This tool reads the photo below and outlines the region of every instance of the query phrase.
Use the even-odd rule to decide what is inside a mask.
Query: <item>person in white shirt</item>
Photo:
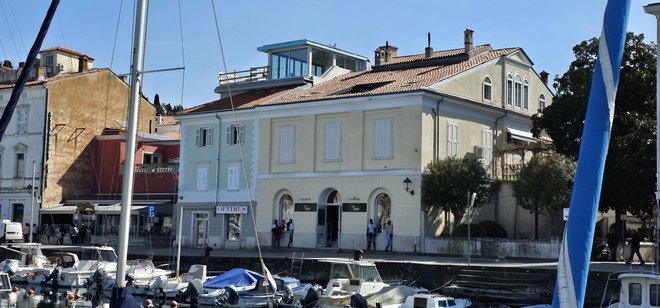
[[[371,218],[367,227],[367,250],[370,250],[371,245],[373,242],[374,251],[376,250],[375,235],[375,226],[372,219]]]
[[[289,236],[289,241],[287,247],[291,247],[293,241],[294,231],[294,224],[292,219],[291,218],[287,224],[287,228],[290,233]]]

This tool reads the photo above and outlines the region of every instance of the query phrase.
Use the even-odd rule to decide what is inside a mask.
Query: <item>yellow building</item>
[[[394,251],[423,251],[423,237],[436,235],[445,223],[438,218],[428,218],[420,198],[421,175],[426,165],[433,160],[451,156],[477,155],[493,177],[501,177],[527,154],[509,155],[504,152],[514,140],[535,141],[530,131],[531,117],[551,102],[552,94],[547,85],[547,73],[537,74],[532,67],[533,63],[521,48],[494,49],[489,45],[472,46],[472,30],[464,32],[465,43],[463,48],[435,52],[429,45],[421,55],[397,56],[397,48],[388,44],[377,49],[374,67],[370,70],[347,73],[258,107],[258,121],[257,230],[261,239],[272,239],[271,229],[274,221],[293,220],[295,227],[293,247],[333,247],[343,249],[365,249],[367,225],[371,218],[379,226],[391,220],[394,227]],[[377,240],[377,249],[384,249],[385,237],[382,233]],[[407,191],[402,183],[408,178],[413,186]],[[287,235],[281,245],[289,243]]]

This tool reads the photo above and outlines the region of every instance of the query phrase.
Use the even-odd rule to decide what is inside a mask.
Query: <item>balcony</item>
[[[159,164],[137,164],[135,167],[135,174],[170,174],[174,173],[174,174],[178,173],[178,164],[174,163],[163,163]]]
[[[524,164],[520,163],[522,164],[503,164],[502,169],[501,180],[508,181],[513,181],[517,180],[520,173],[520,172],[524,166]]]
[[[268,66],[262,66],[258,67],[253,67],[247,70],[230,72],[224,73],[219,73],[218,81],[219,85],[235,84],[242,83],[246,83],[262,81],[268,80]]]

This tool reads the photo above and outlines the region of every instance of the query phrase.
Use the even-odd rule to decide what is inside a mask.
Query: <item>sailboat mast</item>
[[[117,270],[116,283],[119,288],[124,288],[126,285],[125,277],[127,269],[127,255],[130,224],[130,217],[132,201],[134,174],[136,143],[137,123],[140,99],[141,75],[138,71],[143,65],[142,61],[144,52],[144,40],[146,25],[146,0],[138,0],[136,10],[134,40],[133,47],[131,73],[129,107],[126,148],[122,194],[121,211],[119,233],[118,261]]]

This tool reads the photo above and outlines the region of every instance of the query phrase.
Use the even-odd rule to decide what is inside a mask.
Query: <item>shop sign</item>
[[[235,206],[230,206],[226,205],[224,206],[216,206],[216,214],[247,214],[248,212],[248,207],[247,205]]]
[[[342,206],[342,212],[366,212],[367,210],[367,204],[365,203],[343,203]]]
[[[317,204],[315,203],[295,203],[295,211],[300,212],[315,212],[317,207]]]

